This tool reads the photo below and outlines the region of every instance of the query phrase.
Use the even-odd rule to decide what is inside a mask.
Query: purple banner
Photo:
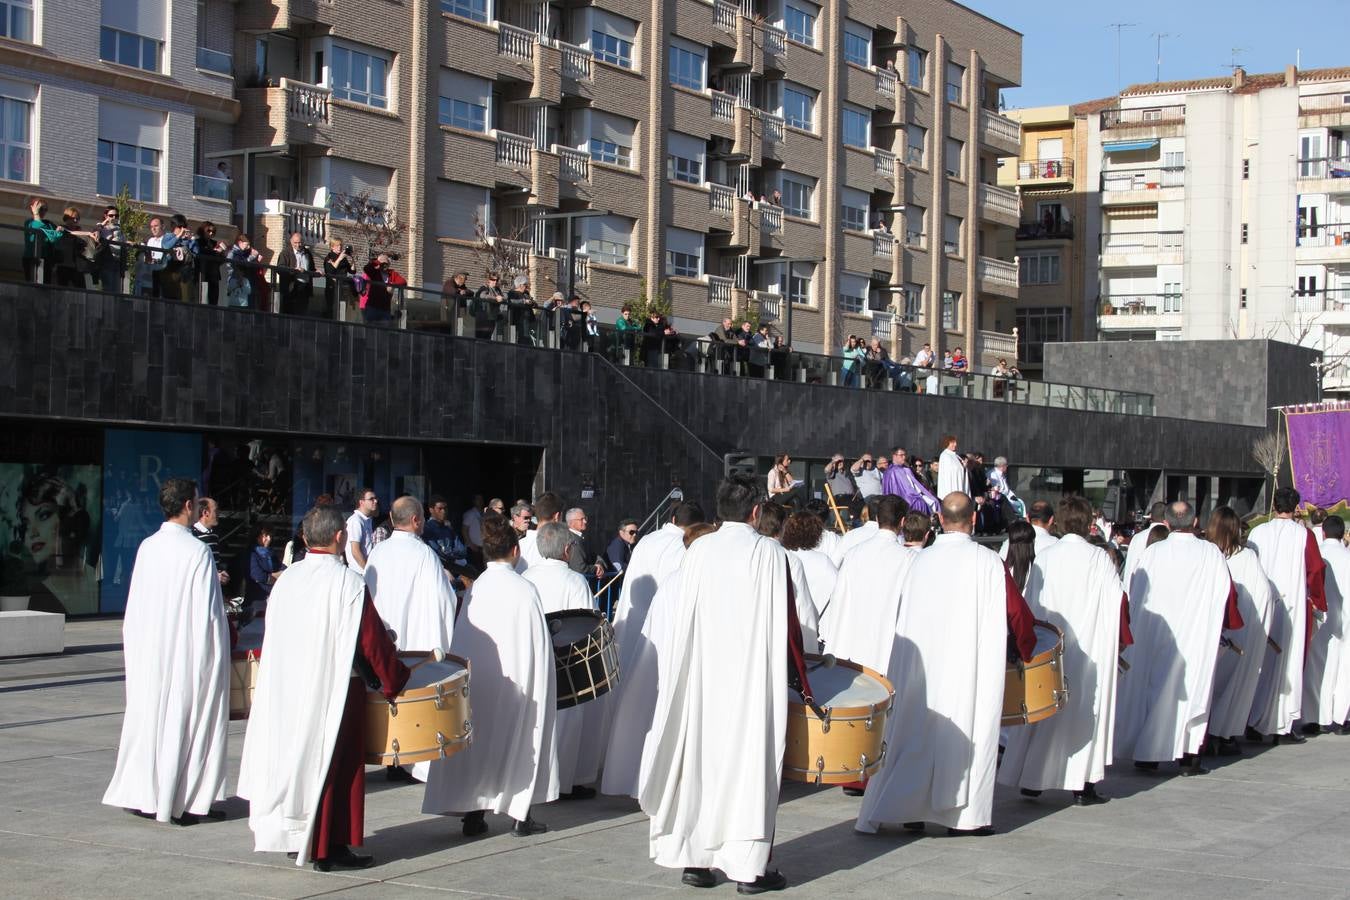
[[[1344,500],[1350,500],[1350,454],[1344,451],[1350,447],[1350,409],[1342,407],[1333,408],[1315,407],[1304,411],[1296,408],[1287,410],[1286,417],[1288,431],[1292,477],[1303,502],[1326,508]]]

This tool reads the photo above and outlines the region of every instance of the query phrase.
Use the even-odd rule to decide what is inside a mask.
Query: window
[[[782,178],[782,206],[786,214],[802,218],[813,218],[813,200],[815,181],[807,176],[785,174]]]
[[[1019,280],[1021,285],[1046,285],[1060,283],[1060,253],[1056,251],[1033,251],[1021,255],[1019,262]]]
[[[636,38],[637,22],[599,9],[591,9],[591,51],[597,60],[628,69],[634,69],[633,50]]]
[[[906,124],[906,163],[911,166],[922,167],[926,165],[925,149],[927,128],[914,124]]]
[[[96,174],[97,192],[104,196],[115,196],[125,187],[132,198],[141,202],[158,203],[161,196],[160,182],[161,152],[164,139],[165,114],[145,109],[102,102],[99,109]]]
[[[631,168],[631,148],[623,146],[607,140],[591,137],[589,147],[590,156],[593,160]]]
[[[923,89],[925,84],[925,77],[927,52],[919,48],[911,46],[907,48],[906,61],[906,76],[908,85],[914,88]]]
[[[702,274],[704,235],[699,232],[671,227],[667,229],[666,274],[673,277],[699,278]]]
[[[811,305],[811,288],[815,265],[801,262],[787,266],[775,267],[779,269],[779,292],[787,295],[791,303],[802,305]]]
[[[667,179],[693,184],[702,184],[704,179],[704,164],[706,156],[706,142],[702,139],[671,131],[668,137]]]
[[[948,137],[945,142],[944,167],[946,174],[959,179],[963,174],[964,142],[957,139]]]
[[[1178,313],[1182,311],[1182,294],[1181,283],[1164,283],[1163,310],[1166,313]]]
[[[1244,309],[1247,308],[1248,293],[1247,288],[1240,288],[1240,308]]]
[[[1243,222],[1240,229],[1240,244],[1247,244],[1249,239],[1249,223]]]
[[[32,163],[33,159],[32,132],[33,93],[24,90],[22,99],[7,95],[7,85],[0,81],[0,118],[0,178],[18,182],[33,181]]]
[[[16,41],[31,42],[33,25],[33,5],[32,0],[0,0],[0,36],[9,38]]]
[[[869,285],[867,276],[844,272],[839,276],[839,295],[838,300],[840,311],[848,313],[861,314],[868,307],[867,298]]]
[[[965,73],[965,67],[949,61],[946,65],[945,94],[947,102],[958,104],[964,104],[964,98],[963,85]]]
[[[624,117],[592,110],[590,114],[590,128],[589,151],[591,158],[596,161],[628,168],[632,168],[632,150],[636,126],[636,121]]]
[[[440,8],[442,12],[458,16],[482,23],[488,23],[488,0],[440,0]]]
[[[148,71],[159,71],[159,56],[160,42],[154,39],[104,26],[100,34],[100,59]]]
[[[870,209],[870,195],[863,191],[846,187],[841,187],[842,207],[841,219],[843,228],[854,231],[864,231],[869,227]]]
[[[671,84],[702,92],[705,86],[705,73],[706,51],[697,45],[677,40],[671,40],[670,77]]]
[[[440,124],[475,132],[486,133],[488,129],[491,82],[456,70],[441,69],[439,75],[439,107],[438,120]]]
[[[624,267],[629,267],[634,224],[633,219],[613,215],[586,219],[585,231],[586,235],[585,249],[592,262]]]
[[[435,237],[477,242],[479,236],[478,229],[481,224],[491,234],[490,201],[490,189],[480,186],[456,182],[439,181],[435,186],[436,226]]]
[[[926,242],[925,224],[926,210],[923,206],[907,205],[904,211],[905,231],[905,242],[907,246],[923,248]]]
[[[870,134],[871,118],[868,112],[857,107],[846,105],[842,106],[843,137],[844,145],[862,148],[867,148],[870,144]]]
[[[1021,345],[1018,350],[1018,358],[1032,364],[1042,364],[1044,360],[1043,344],[1067,340],[1069,333],[1069,309],[1061,307],[1053,308],[1040,308],[1032,307],[1016,309],[1016,321]]]
[[[954,330],[958,327],[957,323],[958,319],[960,294],[954,291],[942,291],[942,327],[947,330]]]
[[[780,112],[787,125],[806,131],[815,131],[815,116],[816,92],[809,88],[784,82],[782,86],[782,100]]]
[[[808,46],[815,47],[815,29],[819,8],[813,5],[796,0],[784,4],[783,27],[790,39]]]
[[[1243,158],[1242,165],[1241,176],[1243,180],[1248,180],[1250,171],[1250,159]]]
[[[352,211],[347,204],[340,202],[345,198],[354,198],[361,195],[367,195],[371,205],[380,210],[387,207],[391,193],[393,170],[385,167],[329,156],[326,186],[327,201],[331,219],[349,219]]]
[[[331,89],[334,98],[381,109],[388,108],[387,76],[389,63],[387,59],[375,53],[338,44],[332,46]]]
[[[846,61],[862,67],[868,67],[871,62],[871,52],[872,30],[866,26],[851,20],[846,20],[844,24],[844,34],[843,45],[844,57]]]
[[[902,316],[903,320],[908,323],[921,323],[924,318],[924,286],[913,283],[904,283],[903,290],[904,305]]]
[[[959,255],[961,232],[963,221],[960,217],[952,215],[946,215],[944,219],[944,252]]]

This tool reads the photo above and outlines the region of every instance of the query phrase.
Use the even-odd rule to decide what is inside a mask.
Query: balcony
[[[230,179],[225,178],[193,174],[193,197],[229,202],[230,198]]]
[[[561,73],[563,77],[576,81],[587,81],[592,79],[592,67],[593,55],[590,50],[557,40],[556,44],[561,54]]]
[[[496,163],[501,166],[529,170],[532,164],[533,154],[533,139],[499,130],[495,134],[496,144]]]
[[[588,255],[581,253],[573,253],[573,280],[577,283],[587,283],[589,279],[589,270],[590,260]],[[548,257],[558,262],[558,282],[561,285],[566,283],[566,252],[564,248],[552,247],[548,249]],[[513,255],[517,252],[513,242],[508,242],[513,244],[511,251]]]
[[[896,158],[893,152],[877,147],[872,147],[872,152],[874,156],[874,165],[876,173],[884,178],[893,180],[895,176]]]
[[[1098,330],[1108,332],[1125,332],[1166,330],[1181,328],[1182,322],[1183,294],[1132,293],[1104,295],[1099,300]]]
[[[1021,215],[1019,198],[1016,191],[990,184],[980,184],[979,188],[978,201],[978,212],[981,219],[987,221],[1014,227],[1018,224]]]
[[[1300,262],[1350,262],[1350,222],[1324,224],[1315,226],[1301,226],[1296,228],[1296,260]]]
[[[1350,156],[1340,158],[1304,158],[1297,161],[1297,176],[1300,180],[1311,179],[1347,179],[1343,190],[1350,191]]]
[[[760,322],[780,320],[782,313],[782,295],[774,292],[756,290],[751,292],[751,299],[758,307],[760,314]]]
[[[227,76],[232,76],[232,56],[229,52],[198,46],[196,52],[196,68]]]
[[[1017,263],[1008,261],[982,256],[977,258],[976,274],[981,292],[1015,299],[1018,295],[1019,280]]]
[[[502,22],[498,22],[498,53],[503,56],[523,62],[533,62],[535,44],[537,40],[537,36],[535,32]]]
[[[1020,126],[1016,121],[989,110],[981,110],[979,135],[982,143],[996,150],[1003,151],[1007,156],[1019,153],[1021,140]]]
[[[896,317],[893,313],[873,310],[871,318],[870,336],[881,338],[883,347],[894,338]]]
[[[1101,172],[1101,190],[1104,195],[1126,192],[1130,193],[1184,187],[1185,166],[1165,166],[1160,165],[1140,168],[1106,169]],[[1103,197],[1103,202],[1123,202],[1120,200]],[[1130,201],[1137,202],[1138,198],[1129,198]]]
[[[774,114],[765,112],[761,114],[763,125],[763,137],[766,145],[781,145],[784,140],[786,124],[783,118]]]
[[[886,68],[877,68],[876,73],[876,88],[879,95],[894,100],[898,90],[898,76],[894,70]]]
[[[709,183],[709,208],[712,213],[719,216],[730,217],[735,211],[735,202],[736,198],[735,189],[732,187],[715,183]]]
[[[328,232],[329,212],[328,208],[285,201],[279,201],[263,215],[263,224],[269,235],[268,243],[280,247],[288,234],[299,231],[305,244],[312,247],[321,245],[327,240]]]
[[[1100,114],[1100,126],[1102,130],[1135,127],[1147,127],[1170,124],[1184,123],[1186,106],[1182,105],[1134,108],[1113,108],[1105,110]]]
[[[873,237],[873,255],[882,258],[892,258],[894,253],[895,235],[889,232],[874,232]]]
[[[782,29],[774,26],[764,25],[764,51],[766,58],[774,58],[780,60],[785,56],[787,45],[787,33]]]
[[[1350,325],[1350,286],[1316,291],[1293,291],[1296,312],[1303,315],[1316,314],[1316,323],[1327,326],[1343,326]]]
[[[1162,232],[1112,233],[1101,235],[1099,247],[1100,259],[1099,266],[1106,268],[1129,267],[1148,267],[1160,265],[1179,265],[1183,263],[1182,257],[1184,242],[1182,231]]]
[[[1017,228],[1016,239],[1020,241],[1061,240],[1072,240],[1074,233],[1073,224],[1068,220],[1047,225],[1043,223],[1020,223]]]
[[[533,248],[529,242],[510,240],[496,236],[488,236],[485,240],[488,245],[493,248],[495,254],[499,254],[499,258],[505,262],[510,269],[518,271],[528,271]]]
[[[737,5],[727,0],[715,0],[713,7],[713,23],[715,27],[729,34],[735,34],[737,25],[737,19],[739,12]]]
[[[728,308],[731,308],[735,285],[733,278],[707,275],[706,279],[708,283],[708,304]]]
[[[735,111],[738,101],[734,95],[714,90],[711,94],[711,115],[715,119],[731,122],[735,119]]]
[[[559,156],[560,174],[560,179],[564,182],[576,184],[590,182],[590,168],[591,160],[588,152],[567,147],[554,146],[553,151]]]
[[[974,359],[977,365],[982,364],[988,365],[987,360],[992,359],[995,363],[999,359],[1006,359],[1011,363],[1017,361],[1017,329],[1011,333],[1004,333],[993,331],[979,330],[976,334],[974,350]]]
[[[1073,159],[1055,159],[1018,160],[1018,183],[1030,183],[1047,186],[1058,183],[1072,183],[1073,179],[1074,164]]]
[[[761,214],[761,231],[767,233],[777,233],[782,231],[783,223],[783,211],[781,207],[773,206],[763,203],[758,203],[758,208]]]
[[[1299,96],[1299,110],[1301,115],[1324,115],[1345,114],[1350,115],[1350,89],[1327,93]]]

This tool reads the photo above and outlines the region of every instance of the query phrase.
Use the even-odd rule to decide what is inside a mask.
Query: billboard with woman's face
[[[0,597],[28,597],[28,609],[77,615],[98,613],[102,564],[101,541],[101,474],[99,465],[50,465],[27,463],[2,463],[0,473]]]

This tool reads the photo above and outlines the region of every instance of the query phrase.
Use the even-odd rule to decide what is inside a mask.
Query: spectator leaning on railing
[[[90,233],[86,231],[80,231],[80,212],[76,207],[71,206],[64,209],[61,233],[56,245],[54,262],[55,283],[59,286],[88,289],[86,274],[93,268],[86,254],[87,246],[85,240]]]
[[[140,296],[159,296],[156,274],[162,266],[163,254],[156,249],[137,249],[133,289],[133,293]],[[148,222],[149,235],[145,241],[145,248],[159,248],[164,244],[165,235],[163,218],[154,215]]]
[[[391,266],[392,255],[382,251],[370,260],[363,270],[364,281],[361,306],[364,320],[368,325],[387,326],[392,323],[392,297],[391,286],[407,285],[406,279]]]
[[[29,200],[28,206],[30,214],[24,225],[23,267],[25,279],[32,282],[50,283],[53,274],[52,265],[56,246],[63,229],[46,219],[47,209],[46,200],[35,197]]]
[[[330,315],[336,315],[340,302],[349,299],[354,272],[354,262],[350,250],[339,238],[332,238],[328,241],[329,251],[324,260],[325,290],[325,301]]]
[[[207,304],[215,306],[219,304],[220,281],[228,247],[216,238],[216,226],[211,221],[205,221],[199,227],[194,238],[189,242],[189,246],[196,259],[198,280],[205,283]]]
[[[486,282],[475,292],[472,312],[475,322],[475,336],[479,339],[491,339],[495,330],[506,298],[499,286],[499,278],[497,272],[488,272],[486,278]]]
[[[250,234],[240,232],[236,238],[234,245],[228,252],[227,257],[231,265],[227,286],[227,293],[229,305],[237,307],[248,307],[252,305],[255,281],[252,274],[256,271],[255,266],[262,263],[262,256],[252,245]]]
[[[842,352],[844,360],[842,365],[844,386],[855,387],[859,384],[861,372],[866,356],[866,348],[863,341],[857,335],[850,335],[847,340]]]
[[[278,257],[276,265],[283,270],[291,270],[294,274],[282,273],[280,277],[280,293],[281,309],[282,313],[303,315],[308,313],[313,276],[316,270],[313,252],[304,242],[300,232],[294,231],[289,235],[288,246],[282,250]]]
[[[119,222],[119,212],[115,206],[105,206],[101,221],[91,231],[95,249],[94,258],[94,270],[101,289],[106,292],[121,292],[123,288],[124,260],[124,234]]]
[[[169,219],[169,231],[162,239],[161,246],[165,251],[155,276],[159,296],[182,301],[188,301],[192,283],[195,277],[195,258],[189,245],[192,235],[185,217],[176,213]]]

